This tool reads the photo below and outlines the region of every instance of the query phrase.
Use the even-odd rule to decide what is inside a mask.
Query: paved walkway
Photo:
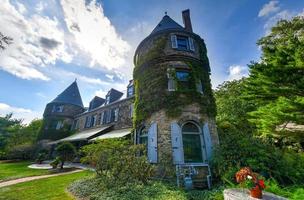
[[[77,172],[84,171],[81,169],[72,171],[69,172],[59,173],[48,175],[37,176],[27,177],[17,179],[3,182],[0,183],[0,188],[7,186],[13,185],[16,184],[30,181],[35,180],[47,178],[51,177],[64,175],[69,174],[75,173]]]

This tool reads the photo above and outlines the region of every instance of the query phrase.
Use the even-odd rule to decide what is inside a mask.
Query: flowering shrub
[[[264,180],[260,178],[258,174],[253,172],[249,167],[244,167],[237,172],[235,176],[236,178],[237,183],[241,183],[241,184],[245,185],[251,189],[255,189],[254,188],[262,190],[265,189],[265,185]]]

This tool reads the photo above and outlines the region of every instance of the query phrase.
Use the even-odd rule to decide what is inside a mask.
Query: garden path
[[[68,172],[59,173],[48,175],[34,176],[30,177],[26,177],[13,180],[2,182],[0,182],[0,188],[7,186],[13,185],[16,184],[30,181],[35,180],[46,178],[57,176],[66,175],[66,174],[70,174],[78,172],[83,171],[82,169],[77,169],[79,170],[76,170]]]

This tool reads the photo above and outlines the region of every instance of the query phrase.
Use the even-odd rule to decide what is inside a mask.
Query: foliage
[[[239,131],[233,127],[229,127],[220,127],[219,135],[220,141],[220,145],[215,149],[212,161],[212,169],[216,178],[218,178],[227,183],[234,182],[234,175],[240,167],[249,166],[255,171],[267,178],[272,177],[279,181],[280,184],[301,184],[304,179],[304,154],[295,152],[293,150],[279,149],[268,143],[245,132]]]
[[[14,179],[26,177],[31,176],[44,175],[49,173],[49,171],[48,170],[40,169],[32,169],[27,167],[32,163],[28,161],[14,162],[6,162],[0,161],[0,182]]]
[[[148,161],[145,155],[145,149],[144,145],[132,145],[129,141],[121,139],[105,139],[89,145],[84,146],[81,151],[86,155],[82,159],[83,162],[87,162],[94,166],[95,166],[97,175],[101,177],[107,181],[109,185],[117,185],[119,184],[124,185],[125,183],[136,182],[140,182],[145,183],[152,176],[154,168]]]
[[[42,152],[38,153],[38,154],[35,161],[37,162],[35,163],[41,164],[42,164],[42,163],[47,157],[47,153],[43,152]]]
[[[299,131],[290,130],[286,128],[278,129],[277,127],[287,123],[304,124],[304,118],[303,114],[304,110],[304,27],[304,17],[296,17],[291,20],[280,20],[277,25],[273,27],[270,34],[260,39],[258,43],[262,50],[261,63],[254,62],[249,65],[250,69],[250,74],[246,82],[246,90],[244,96],[248,101],[256,106],[255,111],[250,113],[251,120],[257,127],[257,133],[260,135],[271,135],[278,138],[283,137],[287,137],[302,144],[302,149],[304,144],[303,129]]]
[[[56,169],[60,162],[60,158],[58,157],[56,157],[50,164],[54,170],[55,169]]]
[[[118,186],[110,187],[105,183],[103,179],[99,178],[91,178],[89,179],[84,179],[73,183],[69,188],[72,193],[78,197],[83,198],[87,198],[91,200],[107,199],[111,200],[118,199],[124,200],[135,199],[150,199],[161,200],[165,199],[172,200],[197,200],[202,199],[209,200],[219,200],[224,198],[222,194],[223,188],[215,188],[211,190],[195,190],[187,192],[173,185],[161,182],[150,181],[146,184],[132,183],[128,183],[123,186]]]
[[[12,114],[9,114],[4,117],[0,117],[0,153],[1,151],[0,159],[10,158],[11,159],[28,159],[33,158],[37,136],[42,124],[42,120],[33,120],[30,124],[26,125],[22,125],[22,120],[14,119],[12,118]]]
[[[75,173],[47,178],[17,184],[1,188],[0,189],[0,199],[11,200],[39,200],[43,199],[54,200],[72,200],[74,199],[71,195],[67,193],[66,189],[69,184],[78,179],[86,177],[91,176],[92,172],[85,171]]]
[[[0,33],[0,49],[2,50],[6,49],[6,45],[9,45],[13,43],[13,38],[9,37],[10,36],[5,36],[1,31]]]
[[[210,83],[209,72],[208,73],[209,63],[207,56],[206,47],[199,37],[195,39],[199,42],[200,62],[189,59],[180,58],[180,61],[184,62],[190,69],[189,89],[181,86],[175,77],[175,82],[177,86],[177,91],[167,91],[167,70],[169,66],[168,62],[161,62],[164,57],[166,57],[164,50],[168,41],[169,35],[162,35],[162,36],[154,38],[152,47],[147,51],[139,53],[139,58],[133,72],[135,88],[135,92],[134,115],[133,122],[136,127],[140,126],[143,122],[146,119],[153,113],[164,109],[168,117],[176,117],[180,116],[182,108],[186,105],[197,104],[200,108],[201,114],[208,114],[215,117],[215,105]],[[204,87],[204,95],[198,92],[197,91],[196,84],[201,80]]]
[[[56,147],[56,152],[61,162],[61,164],[60,168],[63,169],[64,163],[66,161],[72,161],[76,153],[76,149],[75,147],[72,143],[68,142],[64,142],[60,144]]]
[[[245,80],[244,78],[240,80],[227,81],[217,87],[214,94],[215,94],[217,113],[216,120],[219,125],[232,126],[244,131],[250,132],[254,129],[249,122],[247,112],[253,111],[254,106],[246,101],[245,99],[241,98],[244,92],[245,88],[244,84]]]
[[[264,183],[268,186],[264,189],[268,192],[274,193],[274,194],[285,197],[291,200],[299,200],[304,199],[304,185],[294,185],[282,188],[274,179],[273,179],[266,180],[266,183]]]
[[[40,130],[38,134],[38,140],[58,140],[69,136],[73,134],[75,132],[71,131],[71,125],[64,123],[62,128],[58,130],[54,129],[56,128],[40,129]],[[64,118],[60,117],[54,117],[51,121],[45,120],[43,120],[42,125],[41,127],[45,127],[48,126],[48,123],[56,123],[56,125],[58,121],[64,121]]]

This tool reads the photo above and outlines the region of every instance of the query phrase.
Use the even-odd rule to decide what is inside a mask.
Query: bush
[[[82,162],[86,162],[91,164],[96,168],[96,172],[98,176],[108,180],[108,184],[112,184],[115,185],[119,183],[123,186],[125,183],[136,182],[146,183],[153,174],[155,168],[148,161],[145,155],[145,149],[144,145],[132,145],[129,141],[121,139],[106,139],[93,144],[87,145],[82,148],[82,152],[85,156],[82,158]]]
[[[61,162],[61,167],[59,168],[63,169],[63,166],[65,161],[69,161],[73,160],[74,157],[76,153],[76,149],[73,144],[72,144],[69,142],[63,142],[56,147],[56,151],[59,158]]]
[[[55,160],[53,160],[50,164],[54,170],[55,169],[58,167],[58,166],[60,162],[60,158],[58,157],[56,157]]]
[[[251,135],[238,131],[232,127],[227,128],[219,132],[220,144],[215,150],[212,162],[212,169],[216,178],[221,179],[225,182],[229,182],[234,181],[234,174],[242,167],[249,166],[253,171],[257,172],[267,178],[273,178],[281,184],[287,185],[290,184],[299,184],[303,183],[304,177],[304,157],[303,153],[298,153],[291,150],[279,149],[265,142],[258,138],[256,138]]]
[[[20,144],[22,145],[12,146],[7,150],[7,158],[10,159],[15,159],[28,160],[32,158],[33,157],[34,147],[32,144]]]
[[[89,178],[91,179],[86,179],[75,182],[68,188],[72,193],[78,197],[93,200],[104,200],[102,199],[114,200],[118,199],[122,200],[137,199],[172,200],[198,200],[202,199],[207,200],[222,200],[223,198],[222,191],[223,193],[223,188],[215,188],[212,190],[200,190],[202,191],[195,190],[187,192],[173,185],[167,184],[160,182],[150,181],[145,184],[135,183],[127,183],[122,186],[109,186],[104,179],[98,178]]]

